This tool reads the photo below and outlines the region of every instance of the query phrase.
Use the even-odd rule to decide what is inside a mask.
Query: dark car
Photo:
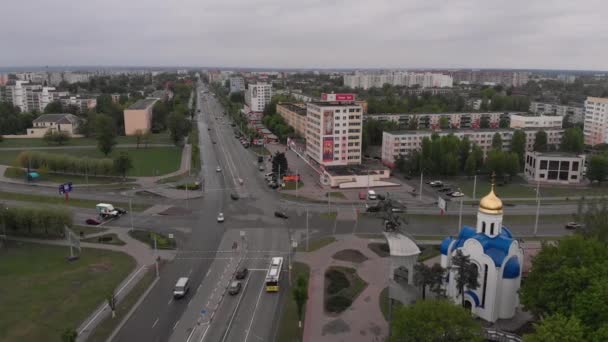
[[[275,211],[274,216],[279,218],[288,219],[288,215],[287,217],[286,213],[278,211]]]
[[[231,193],[230,196],[232,200],[237,200],[239,199],[239,195],[236,193]]]
[[[95,218],[90,218],[86,220],[86,224],[91,225],[97,225],[101,224],[101,221]]]
[[[370,206],[366,208],[366,212],[378,212],[382,209],[378,206]]]
[[[123,215],[127,213],[128,211],[122,208],[118,207],[114,207],[115,210],[121,215]]]
[[[248,274],[248,269],[246,268],[241,268],[236,272],[235,277],[236,279],[240,280],[245,279]]]
[[[376,195],[378,196],[376,196],[378,200],[384,200],[387,198],[383,195],[379,194]]]
[[[230,295],[235,295],[239,293],[241,289],[242,286],[240,282],[238,281],[232,281],[229,287],[229,291],[228,291]]]
[[[280,186],[275,182],[271,182],[269,185],[269,187],[273,189],[276,189]]]
[[[580,223],[574,222],[568,222],[565,226],[566,229],[573,230],[577,230],[583,227],[582,226]]]

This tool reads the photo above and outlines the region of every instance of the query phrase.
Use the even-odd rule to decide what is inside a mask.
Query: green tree
[[[520,129],[514,131],[511,143],[511,151],[518,154],[519,161],[521,167],[524,160],[526,148],[526,135],[524,131]]]
[[[435,291],[441,287],[443,274],[445,273],[445,270],[437,263],[430,267],[423,263],[420,262],[414,265],[414,284],[422,289],[422,300],[426,299],[426,292],[427,286]]]
[[[605,181],[608,176],[608,153],[604,153],[604,154],[592,156],[589,161],[587,173],[587,177],[592,181],[596,181],[601,184],[601,182]]]
[[[579,202],[579,206],[576,218],[579,222],[583,223],[584,227],[580,232],[585,236],[591,238],[595,238],[601,241],[608,243],[608,199],[604,198],[601,199],[588,201],[582,200]]]
[[[502,137],[500,133],[496,132],[493,136],[492,141],[492,148],[496,150],[502,150],[503,143],[502,141]]]
[[[187,134],[190,130],[190,122],[186,119],[184,115],[180,113],[175,112],[170,114],[167,120],[167,125],[170,132],[171,139],[176,146],[182,145],[183,139]]]
[[[78,334],[76,330],[72,328],[68,328],[63,331],[61,336],[62,342],[76,342]]]
[[[480,122],[480,128],[485,129],[490,128],[490,119],[489,117],[484,115],[484,116],[481,117]]]
[[[498,150],[492,150],[488,152],[486,160],[485,165],[486,170],[490,173],[495,173],[497,177],[501,177],[504,175],[506,162],[505,161],[505,152]]]
[[[143,132],[141,129],[137,129],[134,133],[134,135],[136,139],[136,148],[138,149],[140,144],[142,141],[144,133]]]
[[[470,140],[468,136],[464,136],[460,141],[459,146],[459,158],[460,164],[463,168],[464,167],[469,156],[471,152],[471,144]]]
[[[143,133],[142,138],[142,140],[144,144],[145,148],[147,148],[150,141],[152,137],[152,135],[151,131],[147,130]]]
[[[128,172],[133,167],[131,158],[130,157],[127,152],[121,152],[119,156],[115,157],[113,161],[113,167],[116,173],[122,175],[123,179],[126,179],[126,175]]]
[[[167,118],[169,115],[169,108],[168,104],[164,101],[158,101],[153,105],[152,116],[152,130],[156,132],[164,131],[167,126]]]
[[[584,149],[584,137],[583,133],[581,129],[576,127],[577,128],[569,128],[565,130],[560,147],[560,150],[566,152],[581,153]]]
[[[509,152],[504,154],[504,166],[506,174],[510,176],[508,177],[513,177],[517,175],[517,174],[520,170],[519,157],[517,153],[511,152]]]
[[[546,152],[548,149],[547,135],[545,131],[541,130],[540,130],[535,134],[534,151],[541,152]]]
[[[467,158],[465,163],[464,170],[466,175],[469,176],[474,176],[477,170],[476,157],[472,154],[470,154]]]
[[[292,291],[292,295],[296,303],[299,321],[299,327],[301,324],[302,318],[304,305],[308,299],[308,283],[307,278],[302,275],[299,275],[296,281],[296,285]]]
[[[110,154],[113,148],[116,144],[116,126],[112,118],[104,114],[97,114],[96,117],[95,129],[97,142],[99,150],[106,156]]]
[[[539,323],[534,323],[535,333],[524,335],[524,340],[527,342],[583,342],[588,340],[584,338],[584,328],[580,321],[575,317],[567,317],[560,314],[556,314],[546,318]]]
[[[62,113],[64,112],[63,107],[60,101],[52,101],[54,102],[50,102],[44,109],[44,113],[50,114],[51,113]]]
[[[448,117],[441,117],[439,120],[439,125],[441,129],[448,129],[450,126],[450,121]]]
[[[483,336],[480,324],[472,318],[471,314],[466,310],[445,300],[426,300],[418,301],[412,305],[405,305],[398,308],[394,311],[392,322],[392,334],[389,341],[400,342],[437,341],[483,341]]]
[[[464,298],[465,288],[472,290],[477,289],[480,285],[478,281],[478,268],[474,263],[470,261],[470,256],[466,255],[462,253],[461,249],[458,249],[456,253],[452,258],[452,267],[456,269],[456,274],[455,279],[458,290],[461,297],[461,304],[464,308],[465,302]]]
[[[46,143],[50,145],[51,144],[62,145],[64,144],[71,139],[71,136],[66,132],[62,131],[46,130],[48,131],[44,134],[43,139]]]
[[[283,175],[287,174],[288,170],[288,162],[286,157],[284,153],[282,152],[276,152],[272,159],[272,171],[280,177],[277,178],[281,179],[282,175]]]

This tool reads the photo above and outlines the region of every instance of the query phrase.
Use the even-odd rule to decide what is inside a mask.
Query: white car
[[[216,172],[221,172],[222,171],[220,167],[219,166],[216,168]]]
[[[465,194],[459,191],[454,191],[456,192],[453,192],[449,195],[452,197],[463,197],[464,195]]]
[[[224,216],[223,213],[219,213],[217,217],[217,222],[224,222],[225,218],[224,220]]]

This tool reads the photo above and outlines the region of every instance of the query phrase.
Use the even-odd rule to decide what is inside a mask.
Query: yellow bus
[[[266,291],[269,292],[279,292],[279,284],[281,272],[283,261],[283,257],[271,257],[271,263],[269,267],[265,281]]]

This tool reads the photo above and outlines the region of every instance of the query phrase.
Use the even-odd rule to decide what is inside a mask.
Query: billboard
[[[290,174],[292,175],[287,175],[283,176],[283,181],[286,182],[296,182],[300,181],[300,175],[298,174]]]
[[[323,113],[323,134],[326,135],[333,135],[334,123],[334,114],[333,110],[325,110]]]
[[[330,162],[334,160],[334,138],[332,137],[324,137],[323,140],[323,154],[322,159],[323,157],[323,162]]]
[[[324,101],[354,101],[355,99],[355,94],[353,93],[340,93],[336,94],[332,93],[328,94],[329,93],[322,93],[321,96],[321,100]]]

